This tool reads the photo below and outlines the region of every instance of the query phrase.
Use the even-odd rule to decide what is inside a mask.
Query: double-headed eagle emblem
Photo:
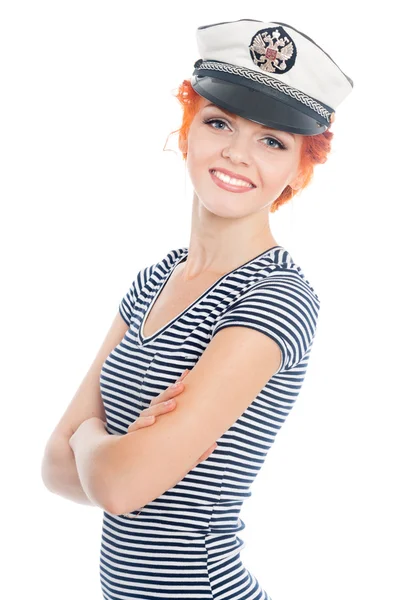
[[[275,28],[269,28],[260,31],[255,34],[252,39],[249,48],[252,59],[255,64],[264,71],[271,73],[279,72],[283,73],[291,69],[294,64],[297,55],[296,48],[293,41],[281,27]]]

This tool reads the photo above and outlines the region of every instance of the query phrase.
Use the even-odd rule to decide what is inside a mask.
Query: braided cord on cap
[[[227,63],[203,60],[205,61],[195,63],[195,69],[214,70],[221,71],[245,77],[257,83],[263,84],[282,92],[307,106],[316,112],[328,122],[332,122],[334,117],[332,118],[334,112],[330,112],[315,100],[301,91],[265,74],[259,73],[252,70]]]

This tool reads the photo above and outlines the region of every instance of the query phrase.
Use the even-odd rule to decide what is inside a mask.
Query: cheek
[[[210,143],[206,139],[202,140],[199,136],[193,141],[189,136],[188,143],[188,156],[190,155],[195,160],[201,160],[205,158],[210,155],[211,147]]]
[[[210,148],[205,144],[201,144],[197,143],[193,146],[188,145],[188,150],[186,162],[189,173],[194,176],[204,173],[210,168]]]
[[[257,164],[257,168],[261,178],[262,184],[264,188],[279,188],[285,185],[287,181],[292,176],[292,165],[285,160],[260,160]]]

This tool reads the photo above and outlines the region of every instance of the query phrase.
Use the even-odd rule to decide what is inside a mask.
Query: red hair
[[[297,190],[292,189],[289,185],[284,189],[280,195],[270,206],[270,213],[274,212],[282,205],[291,200],[294,195],[304,189],[312,181],[315,164],[324,164],[331,149],[331,142],[333,135],[332,131],[326,130],[320,134],[311,136],[302,136],[302,144],[300,157],[299,168],[303,176],[303,185]],[[183,112],[181,127],[177,130],[171,133],[179,132],[179,140],[187,139],[189,129],[194,117],[198,111],[198,107],[202,98],[193,88],[189,80],[184,80],[180,85],[176,94],[174,94],[182,106]],[[182,153],[184,160],[187,158],[187,153]]]

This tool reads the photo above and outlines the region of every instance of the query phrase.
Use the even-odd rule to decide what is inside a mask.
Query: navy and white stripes
[[[221,329],[231,326],[244,326],[253,328],[272,338],[279,346],[281,350],[281,364],[278,371],[290,369],[301,361],[311,347],[316,330],[317,319],[319,307],[319,300],[311,291],[309,287],[298,272],[293,270],[289,273],[282,273],[275,270],[266,281],[254,286],[247,292],[225,313],[217,320],[213,331],[213,335]]]
[[[239,325],[254,328],[273,338],[281,348],[282,360],[278,370],[236,422],[217,441],[219,447],[172,488],[137,511],[117,516],[104,511],[100,563],[101,585],[104,599],[177,600],[195,599],[212,600],[273,600],[242,563],[240,553],[245,544],[238,534],[246,526],[240,518],[241,503],[251,496],[251,485],[261,468],[268,452],[300,392],[315,334],[320,303],[315,291],[284,248],[275,246],[219,279],[188,307],[151,336],[143,337],[142,324],[176,266],[188,257],[188,248],[173,249],[161,261],[139,271],[119,305],[120,314],[129,326],[124,338],[105,360],[100,374],[100,387],[106,413],[108,433],[122,435],[145,407],[186,369],[194,367],[214,335],[224,327]]]

